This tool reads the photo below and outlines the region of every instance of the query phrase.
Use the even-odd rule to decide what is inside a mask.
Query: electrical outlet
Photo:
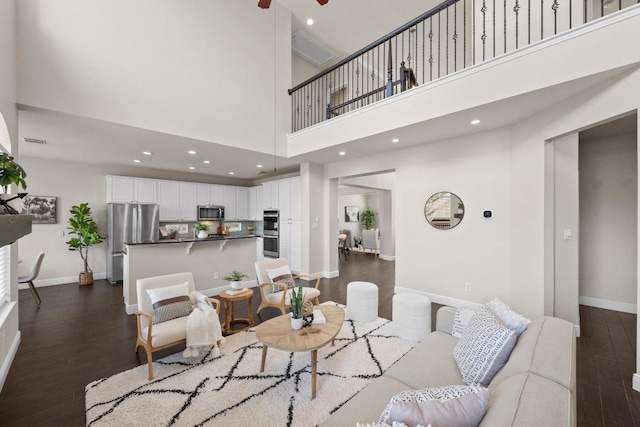
[[[65,230],[59,230],[57,233],[58,237],[64,237],[65,232],[63,231]]]
[[[470,282],[466,282],[465,285],[465,291],[470,292],[471,290],[471,284]]]
[[[219,279],[219,274],[218,272],[214,272],[213,278],[215,279]]]

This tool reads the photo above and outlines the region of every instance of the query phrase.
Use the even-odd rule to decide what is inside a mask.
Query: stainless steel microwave
[[[210,205],[201,205],[197,207],[198,215],[198,221],[219,221],[224,220],[224,206]]]

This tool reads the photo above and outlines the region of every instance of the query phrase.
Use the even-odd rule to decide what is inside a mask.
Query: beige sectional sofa
[[[576,426],[576,340],[573,325],[562,319],[551,317],[542,317],[533,321],[519,338],[507,362],[489,384],[490,395],[489,406],[480,426]],[[354,426],[358,423],[372,423],[377,420],[392,396],[404,390],[444,386],[464,383],[453,355],[454,347],[458,339],[451,335],[456,308],[442,307],[437,313],[436,331],[432,333],[382,375],[371,383],[335,412],[320,427],[334,427]]]

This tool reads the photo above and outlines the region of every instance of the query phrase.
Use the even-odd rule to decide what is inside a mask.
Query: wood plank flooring
[[[38,310],[28,290],[19,291],[19,312],[22,341],[0,396],[0,426],[85,426],[84,405],[84,386],[94,380],[110,376],[147,362],[142,352],[134,353],[135,337],[135,317],[125,315],[122,299],[122,286],[114,286],[100,279],[91,286],[66,285],[38,288],[43,301]],[[631,390],[631,377],[635,370],[635,343],[636,315],[580,306],[582,338],[578,339],[577,370],[578,426],[640,426],[640,393]],[[346,304],[346,286],[352,280],[372,281],[379,286],[379,316],[391,319],[393,287],[395,282],[395,263],[380,260],[372,254],[351,253],[348,260],[340,260],[341,277],[321,280],[321,301],[330,300]],[[279,310],[267,309],[253,319],[258,323],[278,315]],[[182,350],[176,347],[155,354],[155,359]],[[236,309],[236,316],[243,317],[247,310],[241,302]],[[261,299],[256,287],[253,302],[254,314]],[[432,304],[432,319],[435,323],[435,312],[439,306]]]

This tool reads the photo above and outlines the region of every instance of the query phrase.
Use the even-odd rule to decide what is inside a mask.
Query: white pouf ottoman
[[[370,282],[357,281],[348,283],[347,290],[347,303],[345,317],[354,321],[360,321],[364,322],[377,320],[378,315],[378,288],[376,284]]]
[[[420,341],[426,337],[431,331],[431,300],[425,296],[413,293],[400,293],[393,296],[392,319],[392,326],[393,334],[403,339],[410,341]]]

